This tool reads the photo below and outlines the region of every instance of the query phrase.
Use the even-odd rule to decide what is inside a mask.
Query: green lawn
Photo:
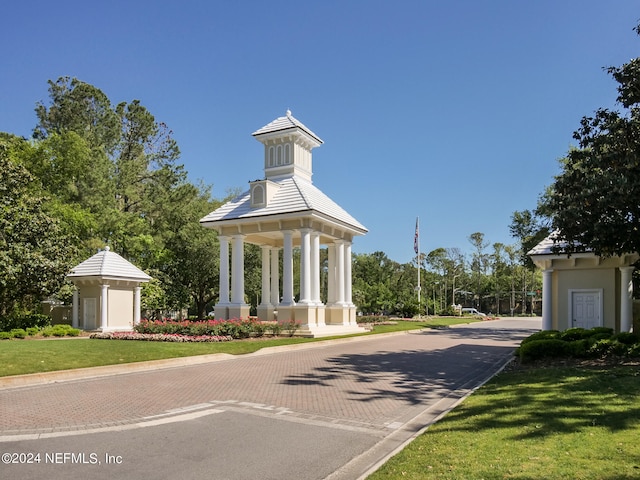
[[[605,368],[544,368],[502,373],[475,393],[384,465],[368,480],[397,479],[515,479],[620,480],[640,478],[640,369],[637,365]]]
[[[36,340],[32,339],[16,339],[0,341],[0,376],[27,374],[96,366],[119,364],[216,353],[241,354],[250,353],[266,347],[326,340],[326,337],[318,339],[280,337],[273,339],[223,342],[217,343],[173,343],[138,341],[84,339],[77,338]],[[395,325],[380,325],[375,327],[374,331],[365,335],[415,329],[440,327],[458,323],[468,323],[474,321],[470,318],[445,318],[421,321],[400,321]]]

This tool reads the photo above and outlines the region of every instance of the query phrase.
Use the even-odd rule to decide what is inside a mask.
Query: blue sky
[[[640,40],[632,30],[640,18],[638,1],[626,0],[494,0],[432,0],[216,1],[111,0],[107,2],[25,0],[3,4],[0,39],[3,49],[0,64],[0,130],[29,137],[36,122],[35,103],[48,100],[47,80],[65,76],[75,77],[102,89],[114,104],[137,99],[172,130],[191,180],[212,184],[214,197],[222,198],[231,189],[246,189],[248,181],[262,177],[262,147],[250,134],[288,110],[326,142],[314,151],[314,184],[370,229],[368,235],[355,239],[354,253],[382,251],[398,263],[411,261],[416,217],[420,217],[421,251],[453,246],[470,252],[469,234],[483,232],[488,242],[515,243],[508,230],[512,212],[531,208],[558,171],[558,159],[568,151],[580,119],[600,107],[615,107],[615,84],[602,67],[618,66],[639,54]]]

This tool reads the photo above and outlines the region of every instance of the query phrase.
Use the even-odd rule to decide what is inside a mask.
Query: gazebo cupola
[[[312,149],[321,145],[324,142],[300,122],[292,116],[291,110],[287,110],[286,116],[280,117],[251,134],[264,145],[264,171],[266,180],[274,180],[287,177],[296,176],[311,181],[312,173]]]

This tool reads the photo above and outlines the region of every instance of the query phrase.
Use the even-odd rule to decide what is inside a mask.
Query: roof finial
[[[292,114],[291,110],[289,109],[287,109],[286,114],[287,117],[290,117]]]
[[[110,251],[110,247],[109,246],[105,246],[104,251],[108,252]]]

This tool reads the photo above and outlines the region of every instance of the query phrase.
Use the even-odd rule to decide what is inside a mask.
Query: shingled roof
[[[112,278],[144,282],[149,281],[151,277],[116,253],[111,251],[108,245],[105,249],[99,252],[75,267],[71,271],[67,276],[72,278],[83,277],[89,277]]]
[[[300,129],[302,130],[314,139],[320,144],[324,143],[320,138],[301,122],[291,115],[291,111],[287,110],[286,115],[282,117],[279,117],[251,134],[255,137],[258,137],[263,135],[277,133],[282,133],[291,130]]]
[[[209,214],[200,220],[201,223],[206,224],[238,219],[251,219],[260,217],[307,212],[316,214],[338,222],[348,228],[357,230],[360,235],[368,231],[365,227],[325,194],[311,183],[299,177],[294,176],[274,181],[278,189],[266,207],[251,208],[250,190],[245,192]]]

